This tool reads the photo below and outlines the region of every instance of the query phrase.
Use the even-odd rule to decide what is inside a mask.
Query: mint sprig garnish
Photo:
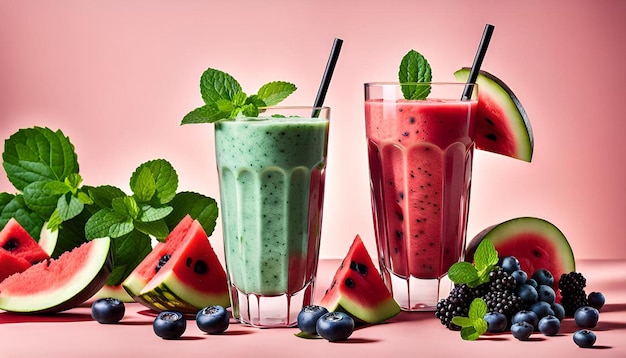
[[[270,82],[261,86],[257,93],[249,96],[245,93],[237,80],[229,74],[219,70],[209,68],[201,75],[200,86],[201,95],[205,104],[191,111],[182,119],[181,124],[202,123],[211,123],[223,119],[233,119],[239,116],[258,116],[261,110],[265,107],[273,106],[279,103],[296,90],[296,86],[290,82],[276,81]]]
[[[448,276],[453,283],[457,284],[466,284],[470,287],[475,287],[484,283],[489,282],[489,273],[494,269],[498,262],[498,254],[492,242],[488,240],[483,240],[477,248],[474,254],[474,263],[464,262],[465,261],[458,262],[451,266],[448,272]]]
[[[111,285],[119,285],[151,250],[151,237],[164,239],[187,213],[199,221],[208,235],[214,231],[219,209],[214,199],[194,192],[178,192],[178,175],[170,163],[164,159],[150,160],[140,165],[132,174],[129,182],[132,194],[128,194],[112,185],[92,186],[83,185],[83,179],[79,174],[77,156],[69,139],[59,130],[55,132],[47,128],[34,127],[21,129],[4,142],[3,166],[11,183],[16,187],[18,193],[0,193],[0,228],[4,227],[11,218],[15,218],[35,239],[39,238],[43,226],[47,221],[47,228],[59,234],[54,255],[58,255],[88,240],[105,236],[112,237],[113,271],[106,282]],[[211,95],[228,95],[230,88],[217,86]]]
[[[410,50],[403,58],[401,62],[398,74],[399,80],[403,94],[405,99],[412,100],[417,100],[424,99],[429,95],[431,88],[429,84],[416,84],[419,83],[429,83],[432,79],[432,74],[430,65],[424,56],[414,50]]]
[[[488,325],[484,317],[488,311],[488,306],[482,298],[475,298],[471,303],[469,308],[468,317],[458,316],[453,317],[451,322],[461,327],[461,337],[465,340],[475,340],[487,331]]]

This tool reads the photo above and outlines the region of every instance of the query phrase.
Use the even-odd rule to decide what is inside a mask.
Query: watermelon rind
[[[50,280],[46,282],[46,277],[37,278],[40,285],[40,292],[31,292],[27,294],[15,294],[2,286],[6,281],[0,284],[0,309],[8,312],[37,314],[48,313],[56,313],[76,307],[91,297],[103,287],[111,271],[112,265],[110,252],[111,246],[111,239],[107,237],[92,240],[89,244],[89,257],[84,261],[85,265],[68,280],[59,285],[54,279],[52,271]],[[51,261],[45,261],[35,265],[22,273],[15,274],[12,278],[22,279],[20,275],[28,275],[29,270],[38,265],[53,265]],[[49,281],[54,287],[45,287]],[[71,251],[61,255],[72,255]]]
[[[483,150],[512,157],[518,159],[529,162],[533,159],[534,141],[533,134],[529,119],[526,112],[518,98],[507,84],[496,76],[481,69],[476,81],[478,85],[478,96],[479,100],[478,111],[480,115],[482,109],[489,110],[484,108],[487,104],[492,105],[498,104],[502,112],[506,114],[507,118],[490,118],[491,121],[497,124],[509,124],[514,143],[509,143],[514,146],[514,153],[503,152],[502,143],[497,143],[490,139],[479,134],[489,132],[491,124],[484,118],[477,118],[477,136],[475,141],[477,149]],[[471,68],[464,67],[454,73],[457,80],[462,81],[467,81]]]
[[[176,310],[182,313],[196,313],[201,308],[212,305],[219,305],[223,307],[230,307],[230,298],[227,290],[221,294],[211,295],[198,291],[186,285],[170,272],[157,284],[152,287],[150,284],[143,289],[138,296],[142,304],[156,311],[172,310]]]

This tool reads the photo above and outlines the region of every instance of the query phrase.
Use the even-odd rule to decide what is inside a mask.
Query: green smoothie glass
[[[220,185],[220,193],[226,267],[230,288],[233,316],[245,324],[260,327],[283,327],[296,325],[298,312],[305,306],[311,304],[318,264],[330,111],[328,107],[273,107],[264,110],[255,118],[248,117],[218,121],[215,126],[215,146]]]

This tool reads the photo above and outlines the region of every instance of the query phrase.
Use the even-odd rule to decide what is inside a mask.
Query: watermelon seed
[[[368,268],[366,265],[353,261],[351,261],[350,265],[350,269],[351,269],[354,271],[358,272],[362,275],[366,276],[368,272]]]
[[[192,261],[193,261],[191,257],[188,257],[185,262],[185,263],[187,267],[191,267]]]
[[[208,265],[202,260],[197,260],[195,265],[194,268],[194,272],[200,274],[205,274],[208,270]]]
[[[155,269],[155,272],[158,272],[167,262],[171,257],[171,255],[169,254],[165,254],[160,258],[158,263]]]
[[[4,249],[8,251],[13,251],[17,249],[19,245],[19,243],[17,239],[13,238],[11,238],[3,245],[3,249]]]
[[[489,125],[494,126],[495,126],[495,123],[490,119],[486,117],[485,118],[486,121]]]
[[[490,133],[486,135],[486,138],[492,141],[497,141],[497,136],[495,134],[491,133]]]
[[[347,278],[345,281],[345,285],[350,288],[354,288],[355,287],[355,283],[354,282],[351,278]]]

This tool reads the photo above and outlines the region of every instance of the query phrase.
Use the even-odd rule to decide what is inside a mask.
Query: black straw
[[[335,66],[337,62],[340,51],[342,46],[343,40],[335,37],[333,44],[330,54],[322,79],[314,104],[315,109],[313,111],[312,117],[315,118],[319,116],[319,111],[318,107],[322,107],[325,99]]]
[[[473,64],[467,81],[464,90],[461,100],[470,100],[474,86],[472,86],[476,81],[483,61],[495,26],[486,23],[479,47],[475,56]]]

